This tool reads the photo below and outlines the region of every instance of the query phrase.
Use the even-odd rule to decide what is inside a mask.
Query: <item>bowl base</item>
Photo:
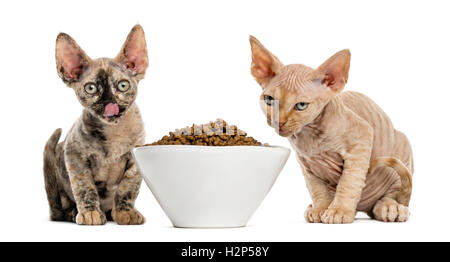
[[[187,229],[216,229],[239,228],[246,227],[246,225],[236,225],[218,226],[188,226],[174,225],[173,224],[174,228]]]

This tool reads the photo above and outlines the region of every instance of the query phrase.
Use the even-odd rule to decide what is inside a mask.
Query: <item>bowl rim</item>
[[[144,146],[134,147],[132,151],[135,152],[143,150],[148,150],[149,148],[162,149],[169,149],[167,148],[176,149],[181,149],[181,148],[185,149],[206,150],[216,151],[221,150],[239,150],[242,148],[249,148],[257,150],[275,150],[287,152],[290,152],[290,148],[289,148],[282,146],[275,145],[265,146],[212,146],[192,145],[147,145],[149,146]]]

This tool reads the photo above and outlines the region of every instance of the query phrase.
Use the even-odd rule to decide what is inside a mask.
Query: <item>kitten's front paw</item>
[[[76,217],[76,223],[80,225],[102,225],[106,223],[106,218],[105,214],[101,211],[93,210],[95,211],[83,211],[78,213]]]
[[[356,212],[352,210],[348,210],[343,208],[337,207],[329,207],[322,215],[321,217],[322,223],[335,224],[350,223],[354,221],[355,214]]]
[[[306,210],[304,216],[305,216],[305,220],[310,223],[320,223],[321,221],[321,216],[325,211],[328,208],[313,208],[313,206],[311,205],[309,205]]]
[[[114,221],[121,225],[139,225],[145,223],[145,218],[140,212],[135,209],[131,209],[133,210],[123,210],[119,211],[113,210],[112,213],[112,217]]]
[[[390,200],[392,201],[379,201],[375,206],[373,209],[373,212],[375,219],[386,222],[406,222],[409,216],[409,211],[408,207],[398,203],[394,200]]]

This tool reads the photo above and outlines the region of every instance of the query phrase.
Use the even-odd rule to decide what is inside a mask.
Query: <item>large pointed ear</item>
[[[148,60],[147,49],[144,31],[140,25],[135,25],[130,32],[120,52],[116,57],[116,61],[124,66],[128,70],[130,70],[133,74],[138,75],[144,74],[148,66]]]
[[[279,73],[283,65],[276,56],[271,53],[254,37],[250,35],[250,42],[252,54],[251,73],[255,79],[263,88],[275,75]]]
[[[90,59],[85,53],[72,38],[68,35],[64,33],[60,33],[56,40],[55,54],[58,74],[65,82],[74,82],[78,80],[80,76],[87,67],[90,61]]]
[[[345,49],[337,53],[331,57],[318,68],[313,72],[313,78],[320,81],[320,82],[328,87],[335,92],[340,92],[344,87],[347,82],[349,72],[351,55],[349,50]]]

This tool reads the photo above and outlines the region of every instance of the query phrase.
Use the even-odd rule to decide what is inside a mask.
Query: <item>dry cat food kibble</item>
[[[216,121],[201,125],[193,125],[182,129],[178,129],[161,138],[161,139],[151,144],[147,144],[144,146],[155,145],[190,145],[213,146],[262,146],[262,143],[259,142],[252,137],[247,136],[247,134],[233,125],[228,125],[223,119],[217,119]],[[268,144],[264,144],[264,146],[269,146]]]

